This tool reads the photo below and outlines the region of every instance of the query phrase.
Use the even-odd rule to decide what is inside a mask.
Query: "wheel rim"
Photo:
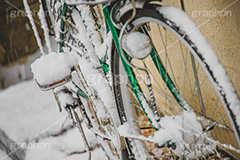
[[[190,156],[194,158],[201,156],[205,157],[214,155],[222,156],[222,150],[226,156],[232,155],[234,157],[239,155],[238,145],[231,124],[218,96],[211,83],[198,61],[194,60],[195,64],[193,65],[190,59],[191,59],[190,53],[183,43],[176,37],[172,36],[170,32],[166,30],[167,26],[164,28],[156,24],[150,23],[135,29],[142,32],[144,30],[152,38],[152,42],[160,55],[162,62],[170,76],[173,82],[177,87],[181,94],[197,116],[196,120],[200,126],[196,129],[192,129],[198,131],[191,136],[199,138],[190,140],[188,143],[184,143],[184,139],[188,139],[187,133],[182,134],[183,138],[177,140],[183,142],[184,151],[178,152],[179,156]],[[186,119],[184,116],[180,117],[183,111],[163,81],[149,55],[146,59],[140,60],[133,59],[131,63],[135,65],[141,66],[150,72],[154,94],[156,99],[157,106],[160,106],[159,111],[162,116],[167,115],[166,117]],[[139,105],[135,100],[131,100],[131,104],[137,109],[138,115],[135,120],[139,123],[143,135],[148,136],[153,135],[154,131],[151,127],[144,122],[147,118],[142,114]],[[146,78],[144,74],[137,70],[133,70],[143,91],[147,97],[149,97],[148,90],[146,86]],[[154,151],[155,157],[169,149],[164,150],[164,149],[159,150],[154,147],[154,144],[147,143],[148,148],[152,152]],[[196,154],[196,148],[203,144],[200,143],[209,143],[213,149],[211,149],[211,153],[206,153],[206,149],[209,145],[202,146],[198,149]],[[192,66],[195,66],[198,79],[199,88],[195,86],[197,85],[195,78],[196,76],[193,71]],[[151,20],[153,19],[145,18],[147,19],[138,22],[134,25],[145,24],[142,22]],[[201,131],[208,127],[212,127],[214,124],[214,128],[210,131]],[[131,87],[127,84],[128,89],[130,94],[132,94]],[[234,147],[233,150],[227,149],[230,145]],[[183,120],[179,120],[189,127],[191,124],[186,124]],[[160,22],[157,20],[152,20],[155,22]],[[199,97],[201,97],[202,101],[199,101]],[[227,147],[221,144],[227,144]],[[167,153],[171,154],[171,150]],[[193,130],[189,129],[188,132]]]

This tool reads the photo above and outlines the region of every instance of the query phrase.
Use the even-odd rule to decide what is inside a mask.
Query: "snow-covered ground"
[[[57,104],[54,99],[52,92],[44,92],[40,90],[33,80],[29,80],[10,87],[5,90],[0,92],[0,129],[4,131],[11,140],[26,149],[26,160],[63,160],[87,159],[88,155],[84,149],[84,144],[80,135],[77,129],[69,127],[71,123],[69,119],[64,123],[67,117],[66,112],[59,113]],[[97,159],[102,160],[107,159],[103,151],[99,146],[96,138],[90,131],[85,128],[90,145],[93,149],[92,154],[92,160]],[[7,160],[11,159],[7,156],[6,152],[0,149],[0,160]],[[64,127],[69,129],[64,133],[62,126],[65,123]],[[18,148],[14,144],[10,147]]]

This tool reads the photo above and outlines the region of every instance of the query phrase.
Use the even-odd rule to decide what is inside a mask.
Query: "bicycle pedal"
[[[71,81],[72,77],[71,73],[73,72],[78,65],[78,62],[76,58],[72,55],[64,53],[59,54],[55,53],[50,53],[50,54],[42,56],[35,61],[31,64],[31,69],[33,73],[34,77],[35,80],[40,88],[45,91],[52,89],[67,83],[67,82]]]

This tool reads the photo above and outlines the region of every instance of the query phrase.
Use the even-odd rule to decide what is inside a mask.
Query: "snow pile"
[[[18,142],[23,142],[29,139],[34,138],[43,134],[51,132],[56,132],[60,131],[61,127],[61,123],[66,119],[66,113],[59,113],[58,110],[57,105],[51,92],[42,92],[33,80],[29,81],[26,81],[16,85],[12,86],[0,93],[0,103],[1,101],[0,108],[1,112],[0,113],[0,123],[1,129],[5,131],[5,132],[13,141]]]
[[[42,92],[33,80],[29,80],[10,87],[0,93],[0,123],[1,129],[14,141],[23,147],[28,141],[29,145],[25,145],[26,153],[26,160],[72,160],[87,159],[88,155],[84,149],[84,144],[80,134],[77,128],[71,129],[64,133],[56,135],[61,132],[62,126],[66,118],[66,112],[60,113],[59,114],[57,105],[51,92]],[[91,131],[83,124],[83,127],[89,141],[89,145],[94,149],[92,152],[92,159],[108,160],[103,150],[99,146],[99,141]],[[0,150],[0,160],[9,160],[8,155]],[[80,154],[70,154],[75,152]]]
[[[146,136],[140,135],[138,135],[140,134],[135,132],[137,131],[133,128],[136,126],[133,126],[130,124],[126,122],[124,124],[119,126],[118,128],[119,134],[123,137],[125,137],[138,140],[140,141],[136,141],[132,142],[135,144],[132,147],[134,154],[135,152],[136,159],[143,160],[147,159],[146,155],[147,155],[146,151],[142,143],[145,141],[148,141],[153,142],[153,139],[145,137]]]
[[[161,119],[160,124],[162,128],[158,131],[155,132],[153,137],[154,141],[158,143],[159,146],[166,145],[167,142],[175,143],[176,147],[177,148],[173,148],[173,152],[181,156],[184,155],[188,158],[194,159],[199,156],[200,157],[203,153],[208,154],[212,152],[215,148],[215,143],[211,143],[206,137],[208,133],[203,133],[203,131],[201,123],[197,120],[197,116],[192,112],[187,111],[183,111],[182,115],[175,116],[166,116]],[[190,150],[186,150],[187,147]],[[195,138],[198,137],[197,139]]]
[[[65,86],[61,86],[54,89],[54,94],[55,92],[56,99],[61,107],[66,107],[67,105],[71,105],[75,104],[75,100],[73,96],[67,87],[64,85]],[[65,85],[69,86],[69,82],[68,84]]]
[[[3,160],[12,160],[10,157],[6,156],[6,153],[4,151],[0,150],[0,159]]]
[[[149,37],[142,33],[138,32],[132,32],[128,34],[123,36],[122,45],[123,43],[123,48],[130,56],[138,59],[142,59],[149,55],[149,52],[150,54],[152,48],[151,46]]]
[[[60,160],[67,160],[88,159],[88,155],[85,151],[84,143],[79,132],[77,128],[68,131],[66,134],[55,137],[49,137],[39,141],[38,143],[41,144],[48,144],[48,146],[40,148],[32,148],[27,151],[26,160],[40,160],[44,159],[49,160],[55,159]],[[98,147],[98,141],[93,133],[89,130],[87,128],[85,125],[83,125],[84,129],[84,131],[86,131],[88,141],[91,148],[96,148],[96,150],[92,152],[93,154],[92,156],[96,158],[97,157],[101,158],[102,159],[107,159],[103,151],[95,147]],[[42,155],[40,156],[36,156],[40,154]]]
[[[192,112],[184,111],[182,115],[176,116],[166,116],[162,118],[161,119],[160,123],[161,127],[161,129],[155,133],[154,138],[156,139],[155,141],[159,143],[161,145],[165,143],[170,140],[177,140],[176,142],[182,139],[183,135],[184,132],[196,133],[200,133],[202,130],[201,124],[197,121],[197,119],[196,115]],[[190,137],[185,137],[185,142],[186,140],[186,139],[190,139]],[[184,136],[186,136],[186,133],[185,134]]]
[[[34,79],[36,80],[38,84],[43,85],[48,85],[62,80],[71,75],[71,73],[72,69],[78,65],[78,63],[76,59],[73,55],[65,53],[66,54],[58,54],[54,52],[53,53],[46,55],[44,55],[42,56],[33,63],[32,62],[31,68],[34,75]]]

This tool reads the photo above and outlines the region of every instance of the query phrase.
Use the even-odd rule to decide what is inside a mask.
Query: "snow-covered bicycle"
[[[117,1],[105,0],[68,0],[62,1],[52,0],[45,3],[49,11],[49,15],[59,47],[58,53],[52,52],[35,61],[32,66],[35,80],[42,89],[47,90],[52,89],[60,108],[65,108],[73,122],[79,129],[85,142],[86,150],[90,150],[84,131],[81,126],[83,120],[102,142],[102,147],[110,159],[219,159],[228,157],[238,159],[240,158],[240,102],[235,90],[213,50],[196,26],[182,10],[169,6],[162,6],[160,2],[155,0],[121,0]]]

